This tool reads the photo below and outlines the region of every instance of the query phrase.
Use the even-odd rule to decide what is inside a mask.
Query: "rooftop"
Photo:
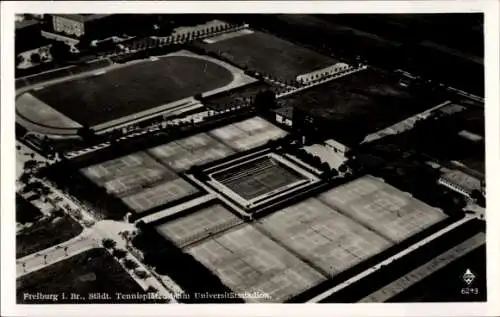
[[[105,17],[112,15],[110,14],[54,14],[54,16],[63,17],[68,19],[75,20],[81,22],[88,22],[94,20],[101,19]]]
[[[292,119],[293,115],[293,107],[287,106],[279,108],[273,111],[275,112],[275,113],[280,115],[288,119]]]
[[[470,192],[474,190],[481,190],[481,181],[478,179],[458,170],[450,170],[444,174],[441,178],[442,179],[460,186],[461,187]]]

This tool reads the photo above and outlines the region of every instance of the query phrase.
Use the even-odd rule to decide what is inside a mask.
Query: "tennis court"
[[[268,156],[264,156],[259,158],[217,173],[212,174],[212,177],[226,187],[245,199],[250,200],[292,184],[301,180],[305,180],[306,177],[296,172]]]
[[[134,194],[122,198],[122,201],[136,212],[140,213],[145,211],[180,199],[194,194],[198,192],[198,189],[180,177],[173,180],[164,182],[160,184],[143,190]]]
[[[178,177],[175,173],[157,162],[144,152],[137,152],[126,156],[83,168],[81,172],[95,183],[105,188],[111,195],[121,196],[160,181],[167,181],[175,179]]]
[[[365,176],[341,186],[328,191],[320,195],[319,199],[328,205],[376,232],[382,236],[394,242],[400,242],[413,235],[446,218],[446,214],[435,208],[429,206],[379,179],[372,176]]]
[[[237,224],[242,223],[242,220],[237,217],[223,206],[219,204],[215,204],[203,208],[192,213],[167,222],[159,225],[154,228],[163,236],[172,241],[179,247],[182,248],[196,241],[209,237]]]
[[[332,277],[380,252],[392,245],[390,241],[336,211],[315,198],[311,198],[276,212],[259,220],[257,224],[272,237],[297,254],[311,262],[325,275]]]
[[[210,136],[204,133],[200,133],[195,135],[149,149],[148,151],[151,155],[178,172],[184,171],[188,169],[192,166],[211,162],[234,153],[234,151]]]
[[[269,297],[257,298],[244,298],[249,302],[282,302],[320,283],[325,277],[250,225],[244,225],[237,228],[229,230],[222,235],[206,240],[202,243],[187,249],[193,256],[213,272],[220,277],[224,284],[237,293],[250,292],[263,292]]]
[[[285,136],[287,132],[260,117],[254,117],[213,130],[208,133],[213,137],[236,151],[243,151],[260,146],[271,140],[277,139]]]

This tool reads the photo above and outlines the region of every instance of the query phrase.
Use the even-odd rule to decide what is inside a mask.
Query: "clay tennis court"
[[[228,228],[236,225],[242,223],[242,220],[236,216],[220,204],[215,204],[201,209],[189,214],[156,226],[156,230],[163,236],[175,243],[178,247],[183,248],[187,245],[218,233]]]
[[[411,236],[446,218],[446,214],[437,209],[433,208],[390,185],[372,176],[365,176],[341,186],[328,191],[319,196],[319,199],[328,205],[376,232],[387,239],[397,243],[402,241]]]
[[[223,171],[212,174],[212,177],[230,190],[247,200],[250,200],[262,195],[269,193],[301,180],[305,180],[306,177],[291,169],[269,156],[265,156],[230,168]]]
[[[136,212],[142,212],[182,198],[197,193],[198,189],[180,177],[173,171],[158,162],[146,152],[137,152],[132,154],[84,168],[81,171],[85,176],[101,187],[105,188],[108,193],[119,198]]]
[[[209,132],[211,136],[238,152],[247,150],[264,144],[270,140],[281,138],[288,133],[260,117],[254,117],[249,119],[245,120],[216,129]]]
[[[219,236],[207,240],[186,250],[213,272],[221,278],[222,282],[236,292],[262,292],[269,295],[269,297],[259,298],[244,298],[249,302],[283,302],[325,280],[324,276],[300,260],[295,256],[250,225],[244,225],[230,230]]]
[[[336,211],[315,198],[311,198],[276,212],[259,220],[257,224],[272,237],[300,256],[311,262],[319,271],[328,276],[332,277],[361,262],[391,246],[392,242],[386,239]]]
[[[232,149],[205,133],[201,133],[195,135],[149,149],[147,152],[174,170],[178,172],[186,170],[195,165],[211,162],[234,153]]]

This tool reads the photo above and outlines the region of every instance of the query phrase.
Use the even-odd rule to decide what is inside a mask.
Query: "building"
[[[274,111],[276,115],[276,122],[291,127],[293,124],[293,107],[284,107],[274,110]]]
[[[469,198],[471,198],[472,193],[475,189],[483,193],[484,187],[484,182],[459,170],[448,170],[439,178],[438,183],[448,188]]]
[[[306,74],[302,74],[296,77],[296,81],[304,85],[306,85],[317,80],[343,72],[349,69],[351,67],[347,64],[339,62],[331,66],[311,72]]]
[[[132,27],[122,15],[116,14],[48,14],[44,16],[45,24],[42,34],[44,37],[64,42],[72,47],[82,41],[90,43],[93,40],[100,40],[117,35],[121,35],[128,28]]]
[[[20,20],[15,22],[15,43],[16,67],[22,69],[31,67],[46,62],[50,62],[52,58],[50,53],[51,41],[43,37],[41,33],[41,25],[38,20],[30,19]]]
[[[343,156],[347,156],[346,155],[350,150],[350,148],[341,143],[337,141],[332,139],[329,139],[325,141],[326,146],[333,151]]]

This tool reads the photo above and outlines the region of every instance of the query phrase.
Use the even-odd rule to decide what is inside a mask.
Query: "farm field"
[[[115,294],[116,293],[128,294],[145,293],[143,290],[117,262],[103,249],[92,249],[23,276],[17,280],[17,302],[21,304],[51,304],[72,303],[76,302],[68,297],[70,293],[76,293],[86,298],[78,303],[145,303],[141,300],[117,300]],[[22,298],[25,293],[35,294],[38,292],[45,294],[56,294],[59,296],[58,301],[44,300],[30,300]],[[88,299],[88,295],[92,293],[108,293],[112,299],[108,300]],[[67,294],[65,299],[62,298],[62,292]]]
[[[178,247],[183,248],[187,245],[215,234],[228,228],[237,225],[243,221],[237,217],[223,206],[218,204],[214,204],[191,213],[155,226],[156,230],[164,237],[174,242]]]
[[[314,198],[309,199],[281,210],[259,220],[258,224],[275,239],[309,261],[321,272],[327,276],[332,277],[365,260],[391,246],[392,242],[352,220]]]
[[[236,123],[230,124],[220,128],[215,129],[209,132],[210,135],[234,150],[238,152],[247,150],[264,144],[270,140],[281,138],[287,134],[287,132],[260,117],[254,117]]]
[[[32,92],[37,99],[49,105],[78,123],[91,126],[109,121],[163,105],[198,94],[214,90],[230,84],[233,80],[233,74],[229,69],[207,59],[185,55],[167,55],[155,61],[143,61],[108,71],[98,75],[93,75],[52,85]]]
[[[398,80],[394,75],[382,73],[374,70],[368,69],[317,86],[292,95],[280,100],[279,105],[293,107],[311,114],[316,118],[318,122],[327,126],[331,136],[340,142],[347,144],[357,143],[363,140],[366,135],[375,132],[435,106],[444,101],[438,97],[427,94],[424,96],[399,85]]]
[[[400,242],[442,220],[447,217],[445,213],[437,209],[433,208],[403,192],[380,180],[371,176],[366,176],[330,190],[320,195],[318,199],[347,216],[355,220],[390,241],[396,243]]]
[[[303,262],[295,256],[250,225],[243,225],[214,238],[208,239],[201,243],[187,249],[190,254],[213,272],[218,275],[225,284],[237,293],[252,292],[261,292],[267,295],[261,298],[244,298],[249,302],[282,302],[320,283],[325,277]]]
[[[311,50],[297,45],[270,34],[257,31],[252,32],[254,33],[239,34],[239,36],[232,37],[212,43],[207,43],[200,41],[196,45],[210,52],[216,53],[223,58],[241,67],[277,78],[283,81],[294,81],[298,75],[304,74],[334,65],[338,62],[334,59]]]

